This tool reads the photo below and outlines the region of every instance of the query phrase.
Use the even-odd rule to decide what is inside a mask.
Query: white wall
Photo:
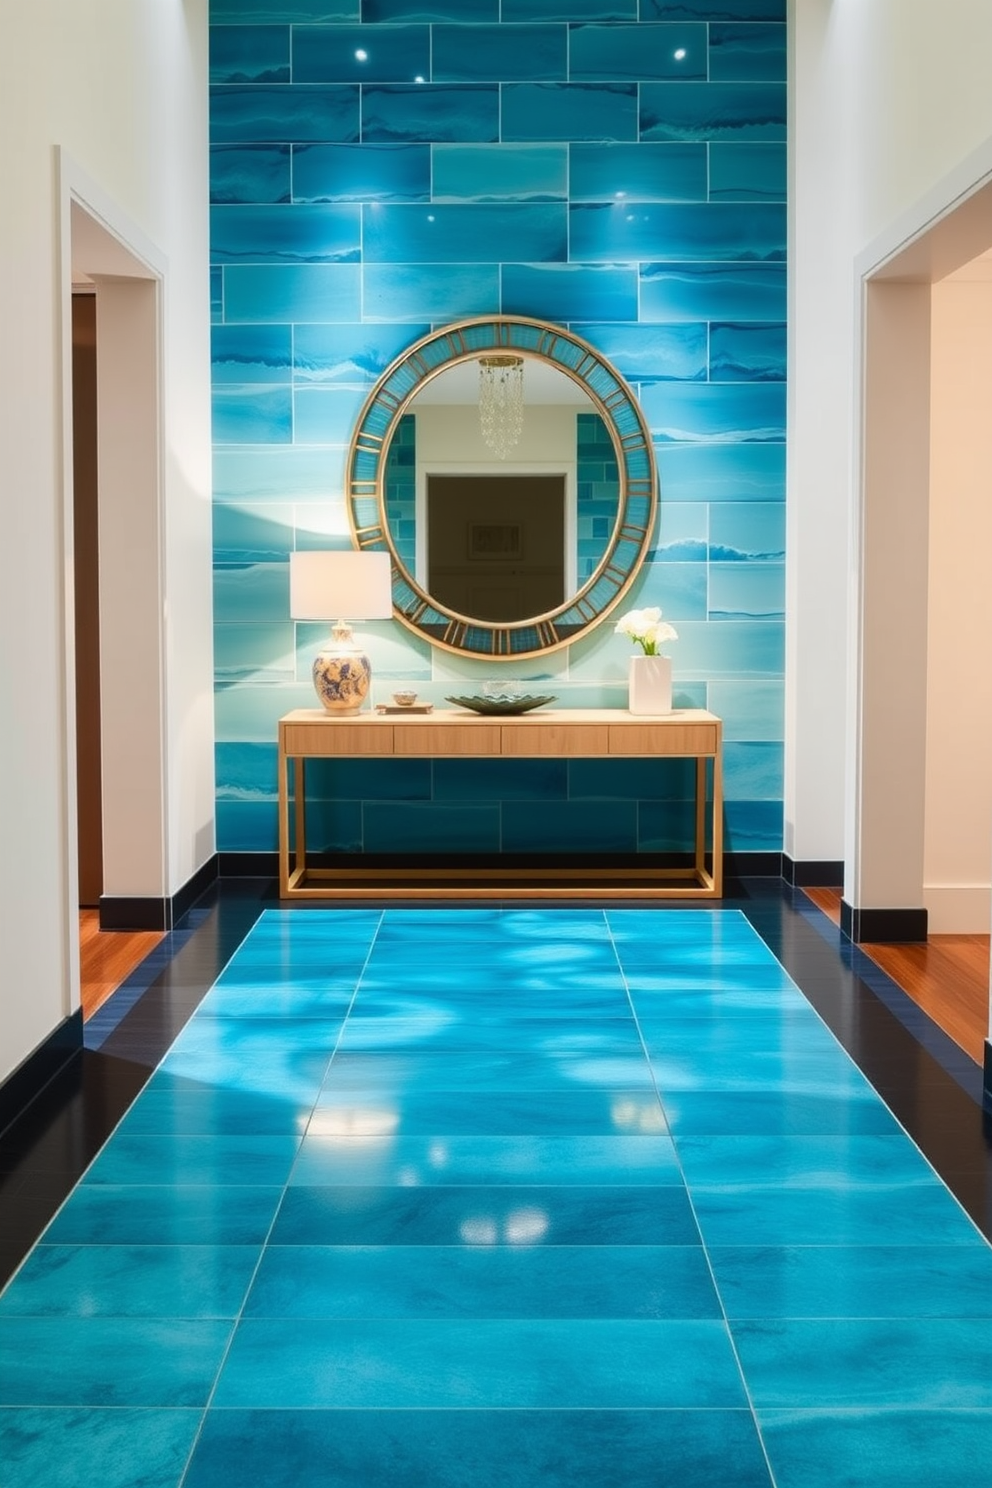
[[[926,214],[916,205],[992,136],[992,91],[988,86],[987,58],[992,52],[992,7],[984,0],[946,0],[937,8],[925,0],[792,0],[792,320],[790,350],[788,591],[790,619],[787,690],[786,850],[798,860],[840,859],[850,847],[854,826],[853,764],[856,694],[847,692],[855,641],[846,622],[858,555],[857,485],[860,330],[855,261],[887,234],[896,248],[906,233],[923,227]]]
[[[168,816],[163,892],[172,892],[208,857],[213,848],[212,731],[209,623],[209,314],[207,260],[206,0],[36,0],[0,8],[0,340],[0,675],[3,679],[0,757],[0,1080],[33,1051],[77,1004],[75,878],[68,750],[71,743],[64,671],[68,545],[63,520],[63,289],[69,266],[63,259],[57,149],[154,248],[164,266],[162,391],[164,411],[161,498],[164,531],[165,689],[164,705]]]
[[[992,898],[989,873],[992,826],[992,588],[989,573],[992,538],[992,299],[991,264],[983,262],[932,289],[932,359],[928,632],[928,670],[924,897],[932,933],[989,933]]]

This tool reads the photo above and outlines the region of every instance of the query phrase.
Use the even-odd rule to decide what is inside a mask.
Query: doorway
[[[564,474],[446,475],[427,474],[427,519],[428,591],[448,609],[489,622],[519,622],[558,608],[565,601],[566,483]]]
[[[858,660],[853,845],[845,886],[845,927],[855,940],[923,940],[930,933],[988,933],[992,900],[992,766],[986,742],[992,727],[992,681],[987,638],[992,628],[992,596],[985,571],[992,538],[992,434],[987,413],[992,394],[987,348],[992,324],[992,180],[940,215],[930,210],[927,229],[881,256],[870,249],[862,270],[864,359],[859,546]]]
[[[164,635],[161,519],[160,275],[146,254],[140,257],[111,225],[114,210],[104,201],[98,211],[63,177],[63,215],[70,261],[65,288],[65,508],[66,568],[73,591],[66,613],[67,837],[71,859],[68,912],[76,920],[81,907],[98,906],[102,929],[161,929],[166,877],[164,693]],[[147,924],[149,900],[158,917]]]
[[[99,577],[96,301],[95,292],[74,288],[72,296],[72,369],[73,547],[75,658],[76,766],[78,846],[78,907],[98,910],[103,886],[102,783],[100,697]]]

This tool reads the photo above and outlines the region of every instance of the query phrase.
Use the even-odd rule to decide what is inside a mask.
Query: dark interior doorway
[[[98,907],[103,888],[102,793],[101,748],[97,424],[97,350],[95,293],[72,293],[73,556],[74,560],[75,684],[79,902],[81,907]]]
[[[541,615],[560,606],[565,598],[565,475],[466,475],[427,475],[427,524],[428,590],[439,603],[460,614],[491,622],[514,622]]]

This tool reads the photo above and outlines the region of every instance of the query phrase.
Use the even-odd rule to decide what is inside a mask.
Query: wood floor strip
[[[932,935],[925,944],[864,943],[859,947],[978,1064],[982,1063],[989,1022],[990,939],[988,935]],[[837,925],[840,921],[841,890],[830,888],[808,888],[803,891]]]
[[[81,998],[84,1021],[92,1016],[133,970],[162,940],[164,932],[150,931],[134,932],[100,931],[98,909],[85,909],[80,912]]]

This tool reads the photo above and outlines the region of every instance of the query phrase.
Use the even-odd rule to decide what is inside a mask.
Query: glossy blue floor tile
[[[770,1488],[770,1479],[750,1413],[744,1410],[555,1410],[336,1411],[222,1410],[209,1412],[184,1488],[253,1488],[261,1481],[273,1488],[419,1488],[464,1488],[467,1483],[486,1488],[574,1488],[579,1483],[616,1483],[617,1464],[622,1464],[623,1488],[657,1488],[660,1483],[686,1488],[714,1488],[732,1461],[734,1488]]]
[[[201,1018],[236,1019],[245,1017],[270,1021],[309,1019],[331,1021],[340,1019],[342,1023],[354,999],[356,978],[346,976],[281,978],[277,969],[267,967],[265,975],[253,981],[228,981],[215,986],[200,1005]]]
[[[614,1018],[630,1016],[621,970],[590,975],[581,968],[562,969],[550,964],[516,973],[512,981],[487,969],[487,960],[481,959],[477,968],[410,964],[397,970],[371,968],[362,975],[360,1013],[367,1016],[379,1002],[392,1003],[399,991],[405,999],[435,996],[443,1002],[452,1001],[467,1013],[508,1014],[518,1019],[544,1021],[550,1016],[560,1018]]]
[[[0,1317],[0,1405],[131,1406],[205,1406],[232,1332],[230,1320],[33,1317]],[[60,1368],[51,1368],[54,1357],[60,1360]]]
[[[415,1052],[407,1055],[388,1052],[374,1054],[342,1053],[335,1056],[323,1086],[330,1091],[357,1091],[396,1092],[414,1089],[471,1090],[494,1097],[504,1090],[549,1090],[588,1087],[652,1090],[654,1079],[642,1055],[545,1055],[467,1051],[460,1053]]]
[[[585,1481],[634,1488],[925,1488],[987,1488],[992,1421],[992,1249],[741,913],[719,909],[486,908],[265,910],[0,1298],[0,1474],[4,1487],[217,1488],[570,1488]],[[749,529],[717,515],[710,542],[768,544],[780,533],[777,507]],[[701,463],[680,499],[729,498],[721,465]],[[285,355],[284,335],[226,338],[231,356]],[[224,760],[231,779],[252,781],[253,758]],[[739,751],[737,770],[768,769]]]
[[[259,1259],[258,1246],[194,1245],[95,1245],[68,1246],[42,1245],[36,1248],[19,1272],[17,1285],[0,1297],[0,1316],[23,1316],[237,1318]]]
[[[203,1416],[201,1409],[115,1408],[110,1409],[0,1408],[0,1459],[3,1463],[5,1488],[78,1488],[79,1483],[100,1484],[102,1488],[134,1488],[137,1463],[143,1488],[173,1488],[178,1485]]]
[[[320,1095],[309,1130],[334,1134],[394,1132],[405,1135],[469,1134],[490,1135],[514,1135],[538,1131],[547,1136],[666,1132],[666,1121],[655,1093],[643,1091],[583,1089],[578,1091],[500,1092],[498,1101],[480,1101],[473,1092],[434,1091],[405,1093],[402,1101],[377,1100],[366,1104],[348,1095],[325,1091]]]
[[[849,1488],[932,1488],[936,1484],[954,1484],[956,1488],[983,1488],[989,1482],[992,1411],[955,1408],[940,1411],[895,1409],[875,1410],[759,1411],[759,1423],[778,1488],[836,1488],[841,1482]]]
[[[859,1097],[848,1092],[809,1094],[779,1091],[682,1091],[666,1094],[665,1117],[673,1133],[681,1136],[700,1135],[732,1136],[740,1132],[805,1136],[860,1134],[888,1135],[899,1132],[900,1128],[888,1109],[866,1088]]]
[[[821,1317],[825,1318],[940,1317],[992,1318],[992,1252],[977,1236],[973,1247],[879,1246],[710,1247],[708,1253],[724,1308],[729,1318]]]
[[[912,1406],[925,1410],[992,1408],[992,1331],[987,1318],[841,1319],[746,1321],[732,1324],[734,1338],[755,1408],[871,1409]]]
[[[679,1174],[674,1147],[668,1135],[535,1137],[531,1136],[363,1137],[348,1139],[316,1133],[305,1137],[290,1180],[293,1185],[401,1184],[407,1187],[462,1184],[496,1186],[532,1183],[568,1186],[678,1184]]]
[[[344,1029],[338,1047],[341,1052],[385,1050],[416,1050],[451,1051],[463,1049],[482,1051],[517,1049],[547,1054],[641,1054],[638,1028],[631,1016],[598,1020],[598,1025],[591,1031],[565,1030],[559,1020],[519,1019],[481,1015],[472,1007],[449,1002],[446,1007],[436,1003],[430,1010],[405,1018],[399,1010],[391,1016],[353,1012]]]
[[[719,1319],[720,1307],[702,1246],[562,1247],[340,1247],[269,1247],[266,1251],[245,1308],[245,1317],[272,1318],[590,1318]]]
[[[699,1233],[683,1186],[655,1188],[503,1187],[464,1187],[288,1188],[272,1229],[270,1243],[277,1245],[498,1245],[691,1245],[699,1242]]]
[[[782,1189],[776,1184],[754,1185],[746,1189],[693,1187],[693,1208],[707,1246],[742,1244],[801,1245],[974,1245],[978,1233],[968,1217],[942,1185],[882,1185],[872,1188],[815,1187]]]
[[[186,1244],[241,1245],[262,1244],[283,1193],[279,1187],[228,1188],[218,1195],[208,1187],[108,1187],[95,1185],[78,1188],[52,1221],[43,1238],[46,1244],[68,1245],[119,1244]]]
[[[674,1407],[739,1408],[746,1400],[725,1324],[716,1321],[532,1320],[359,1321],[296,1319],[246,1321],[238,1327],[217,1384],[214,1401],[218,1407],[422,1407],[571,1408]]]
[[[83,1182],[88,1185],[140,1185],[145,1183],[186,1185],[235,1186],[279,1185],[285,1183],[298,1151],[297,1138],[286,1135],[139,1135],[123,1132],[107,1147],[86,1172]]]
[[[943,1192],[943,1186],[921,1154],[900,1135],[856,1135],[846,1136],[681,1136],[678,1142],[679,1159],[690,1187],[720,1185],[731,1191],[748,1188],[757,1183],[779,1183],[783,1189],[820,1187],[850,1190],[887,1184],[935,1186]]]

